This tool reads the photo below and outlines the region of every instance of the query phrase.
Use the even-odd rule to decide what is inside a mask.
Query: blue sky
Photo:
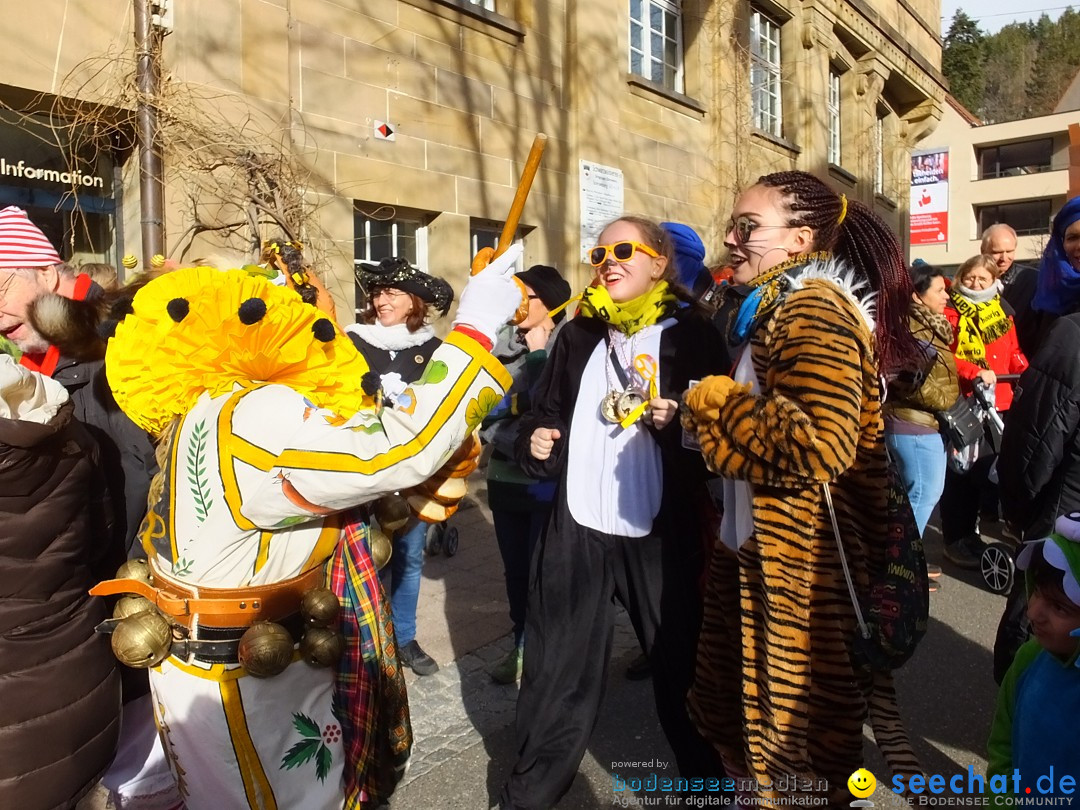
[[[1056,19],[1067,6],[1059,0],[1037,0],[1026,4],[1018,0],[942,0],[942,36],[946,33],[957,9],[963,9],[967,14],[978,22],[981,29],[992,34],[1012,21],[1036,21],[1044,12],[1052,19]],[[1025,10],[1024,5],[1033,7],[1033,10]]]

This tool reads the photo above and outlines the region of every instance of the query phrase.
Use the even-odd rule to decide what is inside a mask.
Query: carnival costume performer
[[[869,571],[881,558],[887,512],[887,472],[881,409],[881,380],[919,350],[906,321],[912,288],[896,238],[873,213],[803,171],[765,175],[737,198],[725,243],[731,254],[735,284],[751,287],[732,324],[732,343],[743,346],[733,375],[707,378],[686,395],[683,425],[696,433],[709,468],[725,477],[723,525],[708,579],[691,710],[703,735],[715,745],[731,777],[748,777],[758,798],[773,798],[792,790],[841,801],[849,775],[862,764],[862,728],[869,709],[878,743],[894,771],[918,770],[896,715],[886,735],[881,709],[895,703],[890,672],[858,672],[851,658],[857,623],[826,498],[828,487],[851,575],[860,598],[869,592]]]
[[[445,316],[453,300],[453,290],[447,282],[426,273],[401,258],[386,258],[377,265],[361,264],[356,273],[357,280],[369,298],[363,312],[363,322],[347,327],[346,331],[372,371],[380,376],[380,384],[386,405],[409,411],[415,406],[414,386],[424,384],[426,370],[441,374],[441,366],[430,364],[431,355],[441,343],[429,323],[429,308]],[[416,639],[417,610],[425,552],[428,523],[415,516],[395,531],[382,527],[392,533],[392,555],[390,561],[390,596],[400,661],[421,676],[433,674],[439,670],[437,662],[421,648]]]
[[[525,621],[524,667],[517,709],[517,760],[501,797],[502,808],[549,808],[570,788],[597,718],[606,683],[614,626],[614,598],[626,607],[643,650],[650,656],[658,715],[684,777],[717,775],[719,763],[689,722],[685,707],[699,620],[698,576],[703,568],[694,495],[704,496],[706,472],[697,451],[684,448],[676,414],[677,400],[692,380],[725,367],[711,325],[693,307],[679,307],[674,267],[670,238],[656,221],[625,216],[607,225],[590,254],[599,279],[583,293],[579,315],[562,328],[535,390],[531,412],[522,418],[515,458],[529,477],[559,479],[552,515],[535,554]]]
[[[353,537],[342,537],[342,511],[387,493],[420,485],[442,467],[508,387],[509,378],[487,351],[498,328],[522,302],[510,272],[519,251],[510,251],[470,280],[463,293],[454,330],[432,356],[447,372],[417,389],[412,412],[383,407],[379,386],[363,388],[367,366],[347,336],[294,293],[242,272],[199,268],[181,270],[150,282],[123,308],[106,356],[107,373],[119,405],[142,427],[162,436],[163,473],[142,535],[152,586],[130,578],[107,581],[93,592],[142,594],[157,606],[117,623],[112,648],[126,660],[149,665],[158,725],[188,808],[369,808],[386,800],[411,742],[401,680],[388,627],[379,621],[379,590],[362,523],[353,525]],[[345,554],[333,564],[347,576],[340,626],[363,653],[356,667],[333,630],[339,602],[325,590],[327,561]]]

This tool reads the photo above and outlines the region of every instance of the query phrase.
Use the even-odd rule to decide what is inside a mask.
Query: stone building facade
[[[558,264],[579,287],[590,277],[580,255],[602,218],[618,209],[691,224],[703,235],[712,262],[722,259],[722,238],[735,191],[764,172],[794,167],[819,173],[850,196],[871,204],[905,235],[911,148],[935,126],[943,111],[939,0],[476,0],[170,0],[161,54],[166,177],[165,246],[171,258],[249,261],[254,220],[264,237],[280,231],[264,213],[235,199],[218,199],[179,156],[184,148],[214,149],[170,126],[184,116],[202,118],[222,133],[218,147],[235,156],[247,143],[273,140],[300,170],[285,175],[304,200],[301,235],[343,309],[354,307],[353,262],[401,253],[460,285],[474,250],[495,240],[535,133],[546,132],[549,143],[517,234],[527,242],[524,263]],[[22,21],[0,33],[0,160],[62,172],[65,136],[91,151],[76,135],[131,107],[130,78],[134,63],[132,0],[43,0],[22,9]],[[30,205],[72,255],[118,262],[123,253],[141,254],[138,161],[129,139],[115,135],[116,147],[85,156],[85,172],[103,178],[101,187],[0,174],[0,202]],[[74,128],[56,129],[58,116]]]

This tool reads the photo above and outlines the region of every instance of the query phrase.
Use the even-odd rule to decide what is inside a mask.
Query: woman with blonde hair
[[[945,313],[954,330],[953,350],[962,393],[970,397],[976,384],[994,387],[995,409],[1002,414],[1009,410],[1013,398],[1012,385],[998,382],[998,375],[1020,374],[1029,364],[1020,348],[1013,322],[1014,311],[1002,297],[994,258],[979,254],[965,261],[957,271]],[[996,485],[987,492],[989,471],[996,457],[995,450],[983,441],[974,464],[965,472],[947,470],[940,508],[945,557],[960,568],[975,568],[979,566],[984,546],[979,530],[980,509],[985,500],[991,500],[996,513]]]
[[[517,711],[517,759],[501,797],[502,808],[550,808],[568,791],[595,727],[606,683],[614,629],[615,599],[627,609],[642,648],[650,658],[657,712],[683,777],[717,776],[718,763],[692,727],[685,709],[700,613],[697,583],[702,567],[699,515],[706,473],[698,452],[685,446],[676,416],[679,398],[693,380],[725,368],[724,352],[712,328],[696,308],[679,305],[690,297],[676,282],[671,236],[656,221],[626,215],[606,225],[588,256],[597,280],[582,293],[580,314],[562,327],[534,393],[532,411],[522,419],[515,458],[528,476],[558,480],[552,513],[534,554],[525,624],[524,666]]]

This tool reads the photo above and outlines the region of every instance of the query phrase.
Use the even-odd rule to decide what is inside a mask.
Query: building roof
[[[1078,70],[1073,77],[1055,106],[1053,112],[1057,113],[1080,109],[1080,70]]]
[[[949,105],[954,108],[961,117],[971,126],[981,126],[984,122],[971,112],[951,94],[946,94],[946,100]]]

